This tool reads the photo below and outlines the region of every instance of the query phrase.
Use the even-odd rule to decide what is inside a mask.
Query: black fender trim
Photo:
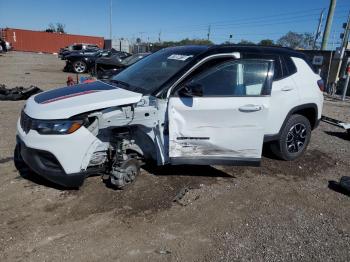
[[[294,113],[304,109],[309,109],[311,108],[315,110],[315,116],[313,129],[314,129],[319,125],[320,119],[318,119],[318,109],[317,104],[313,103],[309,103],[307,104],[303,104],[295,107],[290,110],[285,118],[285,119],[278,133],[276,134],[270,134],[264,135],[264,143],[273,141],[278,140],[283,129],[291,115],[294,114]]]

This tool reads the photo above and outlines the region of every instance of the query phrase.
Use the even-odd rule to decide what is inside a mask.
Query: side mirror
[[[180,89],[178,93],[180,97],[202,97],[203,95],[203,89],[201,84],[193,82],[192,82],[185,84],[185,86],[184,87]]]

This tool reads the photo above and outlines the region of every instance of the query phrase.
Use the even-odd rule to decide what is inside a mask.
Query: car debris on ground
[[[329,188],[337,192],[341,193],[345,195],[350,196],[350,176],[344,176],[340,178],[339,182],[335,181],[329,181]]]
[[[7,88],[6,85],[0,84],[0,101],[4,101],[6,100],[13,101],[22,100],[26,100],[31,96],[38,93],[42,92],[42,90],[36,86],[31,85],[27,88],[20,86],[19,86],[12,88]]]

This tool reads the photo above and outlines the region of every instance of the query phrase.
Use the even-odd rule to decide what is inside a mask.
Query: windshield
[[[181,47],[175,47],[173,48],[166,48],[144,58],[124,70],[112,78],[111,82],[123,85],[123,88],[133,91],[140,92],[144,94],[151,94],[182,69],[193,60],[196,55],[200,53],[204,49],[200,49]]]

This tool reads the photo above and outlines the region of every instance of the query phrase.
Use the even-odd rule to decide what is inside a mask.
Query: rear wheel
[[[296,114],[291,116],[288,120],[281,133],[279,140],[271,144],[271,149],[274,154],[281,159],[290,161],[295,159],[301,156],[305,151],[309,143],[311,136],[311,126],[309,120],[305,117],[301,115]]]
[[[85,73],[87,70],[87,66],[85,62],[84,61],[78,60],[79,61],[75,61],[72,66],[73,66],[73,71],[76,73]]]

